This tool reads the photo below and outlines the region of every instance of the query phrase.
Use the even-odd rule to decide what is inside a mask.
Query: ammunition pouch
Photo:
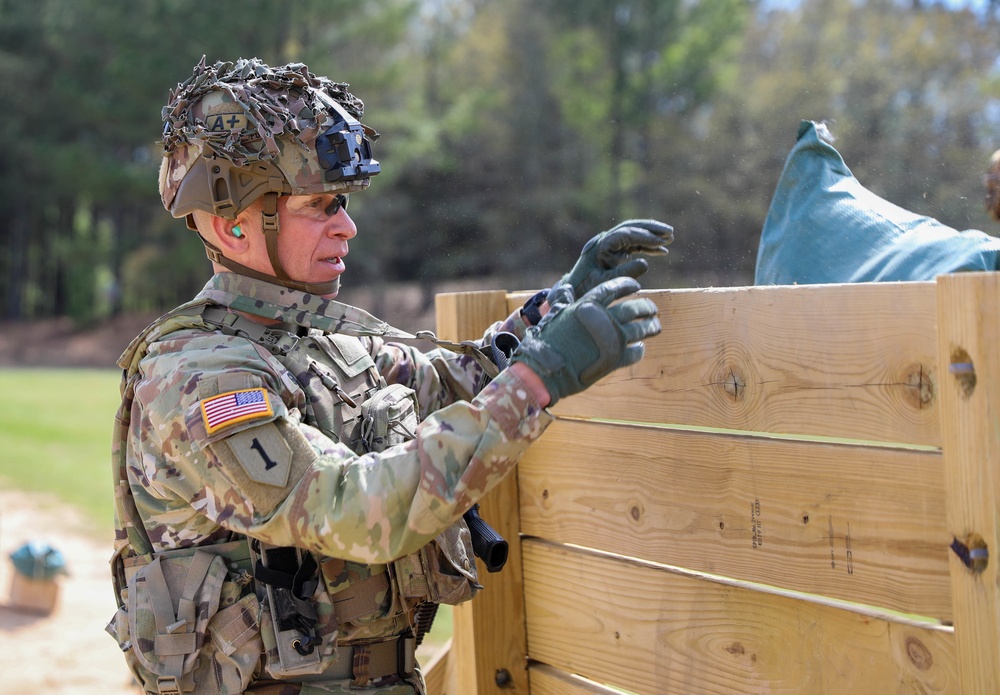
[[[245,541],[219,545],[165,552],[153,558],[147,556],[130,558],[119,563],[127,582],[116,614],[107,628],[125,654],[128,667],[146,692],[160,695],[242,693],[255,675],[263,648],[259,628],[260,607],[256,595],[249,591],[249,564]]]
[[[464,520],[460,520],[439,535],[435,540],[418,551],[395,562],[394,566],[401,595],[405,599],[418,602],[424,600],[439,604],[454,605],[470,600],[482,587],[478,582],[478,576],[472,546],[470,530]]]
[[[361,443],[366,452],[379,452],[391,446],[415,439],[418,422],[418,410],[415,393],[412,389],[401,384],[391,384],[377,391],[366,401],[362,404]]]

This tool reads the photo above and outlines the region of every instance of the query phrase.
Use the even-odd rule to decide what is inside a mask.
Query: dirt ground
[[[86,330],[77,329],[69,318],[62,318],[31,322],[0,322],[0,367],[91,367],[115,369],[115,362],[132,338],[156,317],[150,314],[119,316]]]
[[[116,642],[103,631],[115,608],[108,571],[110,539],[97,532],[73,510],[49,497],[0,489],[0,675],[0,691],[6,695],[25,695],[39,693],[62,695],[134,695],[142,691],[134,686]],[[45,542],[62,553],[69,574],[58,579],[58,596],[54,612],[48,616],[18,610],[11,605],[11,586],[14,570],[9,554],[29,540]]]

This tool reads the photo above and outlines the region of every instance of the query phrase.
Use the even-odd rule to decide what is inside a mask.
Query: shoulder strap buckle
[[[286,355],[294,349],[299,342],[300,338],[287,331],[277,329],[269,328],[264,330],[256,342],[269,350],[272,354],[279,355]]]

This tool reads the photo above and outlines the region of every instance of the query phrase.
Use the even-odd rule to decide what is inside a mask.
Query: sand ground
[[[134,685],[117,644],[103,629],[116,609],[108,569],[111,540],[95,530],[78,513],[61,505],[52,497],[0,489],[0,675],[0,691],[6,695],[50,694],[83,695],[134,695],[142,691]],[[46,542],[63,554],[69,575],[57,579],[58,595],[55,611],[48,616],[25,612],[12,606],[11,584],[14,572],[9,554],[29,540]]]

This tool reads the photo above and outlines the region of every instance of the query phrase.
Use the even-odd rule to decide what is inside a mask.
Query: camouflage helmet
[[[348,85],[314,75],[300,62],[273,68],[255,58],[207,65],[203,56],[190,78],[175,89],[163,111],[163,157],[158,184],[164,207],[175,217],[185,217],[189,228],[197,232],[192,213],[198,210],[231,220],[253,203],[263,197],[262,224],[274,277],[262,274],[226,258],[221,251],[202,237],[209,258],[233,271],[309,292],[325,294],[336,292],[337,282],[312,284],[296,282],[282,269],[277,252],[278,223],[277,200],[279,195],[346,194],[367,188],[381,166],[372,156],[371,146],[379,134],[359,122],[364,110],[363,102],[348,91]]]
[[[198,209],[231,220],[264,193],[290,194],[347,193],[366,189],[372,176],[380,173],[379,163],[371,157],[371,143],[378,137],[374,130],[358,123],[365,105],[347,90],[347,85],[314,75],[301,62],[273,68],[254,58],[206,66],[204,56],[189,79],[175,89],[162,113],[164,158],[160,170],[160,191],[163,204],[174,217],[183,217]]]

